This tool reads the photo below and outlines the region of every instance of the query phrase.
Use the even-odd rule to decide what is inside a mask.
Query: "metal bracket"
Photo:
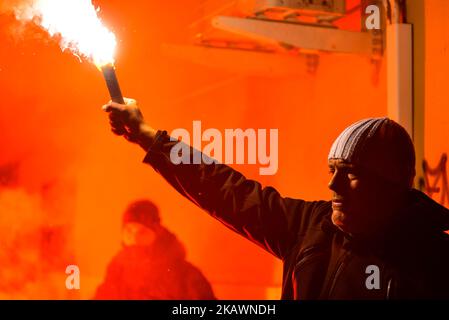
[[[275,43],[281,46],[289,46],[310,51],[322,51],[344,53],[372,55],[372,36],[366,32],[356,32],[336,29],[324,26],[323,27],[303,25],[295,23],[262,20],[249,18],[243,18],[223,16],[218,16],[212,19],[212,24],[215,28],[248,37],[257,40],[261,40]]]

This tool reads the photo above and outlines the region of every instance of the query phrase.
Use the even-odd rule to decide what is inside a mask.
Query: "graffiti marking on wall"
[[[431,168],[426,160],[423,161],[424,179],[424,190],[431,198],[436,194],[440,194],[440,199],[439,201],[441,205],[449,204],[449,188],[448,184],[447,163],[447,154],[445,153],[441,156],[441,160],[436,168]],[[430,178],[434,178],[431,183]]]

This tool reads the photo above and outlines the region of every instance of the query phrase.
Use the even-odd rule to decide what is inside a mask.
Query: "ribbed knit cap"
[[[335,141],[332,146],[329,154],[328,159],[341,159],[347,162],[365,167],[371,171],[389,181],[404,187],[411,188],[415,174],[415,153],[413,143],[407,131],[401,126],[388,118],[371,118],[356,122],[345,129]]]

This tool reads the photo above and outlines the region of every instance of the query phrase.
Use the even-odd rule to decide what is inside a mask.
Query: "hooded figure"
[[[133,202],[124,213],[123,220],[123,248],[110,262],[104,282],[97,289],[95,299],[146,300],[210,300],[215,299],[211,286],[200,270],[187,261],[185,249],[174,234],[161,225],[158,209],[152,202],[145,200]]]

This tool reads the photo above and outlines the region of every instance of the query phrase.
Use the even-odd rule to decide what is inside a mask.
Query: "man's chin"
[[[350,232],[351,227],[349,226],[351,225],[349,220],[347,216],[344,212],[336,210],[334,210],[331,217],[332,223],[337,227],[344,232]]]

